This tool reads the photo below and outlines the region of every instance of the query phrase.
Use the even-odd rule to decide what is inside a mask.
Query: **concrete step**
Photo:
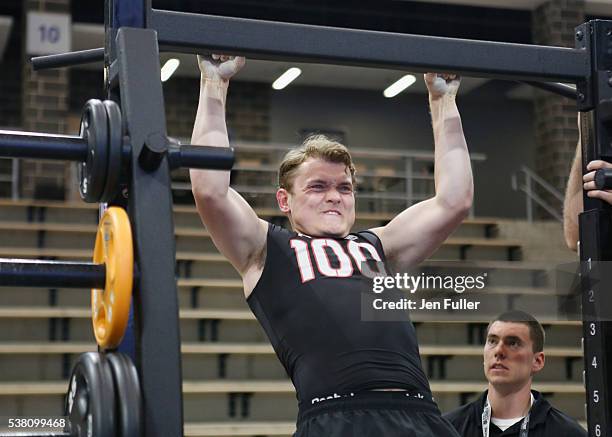
[[[0,342],[0,354],[34,355],[67,354],[79,354],[84,352],[97,351],[97,345],[86,342]],[[273,355],[274,351],[270,343],[238,343],[218,342],[188,343],[183,342],[181,346],[181,351],[184,355],[189,354],[217,355],[222,354],[267,355]],[[419,348],[421,356],[482,356],[482,346],[456,345],[421,345]],[[563,347],[552,347],[545,350],[547,357],[583,357],[581,348]]]
[[[185,379],[242,378],[246,375],[254,379],[276,379],[285,377],[285,371],[278,361],[270,344],[262,341],[246,342],[185,342],[181,343],[183,376]],[[98,350],[94,342],[0,342],[0,381],[8,381],[28,379],[50,380],[68,376],[76,359],[81,353]],[[437,344],[422,344],[420,348],[424,371],[430,379],[442,379],[448,382],[478,379],[482,376],[482,346],[464,346]],[[546,352],[547,364],[543,372],[538,374],[538,380],[542,382],[551,382],[561,380],[580,382],[582,374],[582,350],[577,347],[547,347]]]
[[[183,395],[196,394],[202,395],[206,394],[231,393],[295,393],[294,387],[289,380],[225,380],[191,381],[184,380],[183,385]],[[68,384],[68,380],[63,381],[28,381],[4,382],[0,383],[0,396],[34,396],[65,395]],[[445,382],[437,381],[430,381],[430,386],[433,394],[464,393],[479,393],[486,388],[486,383],[479,381]],[[542,382],[533,384],[534,389],[543,393],[552,393],[574,395],[584,395],[584,386],[580,383],[554,382]]]
[[[91,313],[89,307],[53,307],[41,306],[0,306],[0,341],[44,341],[65,339],[75,341],[93,341],[91,326]],[[181,331],[183,341],[218,341],[222,342],[267,341],[265,334],[244,302],[240,301],[242,308],[229,308],[224,307],[191,309],[187,308],[180,309]],[[484,332],[488,320],[482,320],[477,323],[434,320],[429,321],[416,317],[412,317],[421,344],[482,344]],[[546,327],[547,347],[575,347],[579,345],[582,334],[580,322],[573,322],[553,320],[542,320]]]
[[[293,385],[287,380],[276,379],[259,381],[249,380],[217,380],[197,381],[185,380],[183,384],[184,417],[186,422],[194,422],[227,421],[236,419],[260,421],[294,421],[297,413],[297,405]],[[69,384],[64,380],[42,382],[36,381],[25,381],[0,383],[0,408],[5,415],[29,416],[62,415],[63,403]],[[563,405],[565,413],[583,420],[584,391],[580,383],[553,382],[547,383],[536,383],[534,388],[544,393],[556,405]],[[443,412],[458,407],[460,398],[471,392],[474,398],[486,387],[486,383],[479,381],[449,382],[431,381],[431,387],[437,402]]]
[[[69,223],[96,224],[98,217],[98,209],[97,205],[74,202],[66,202],[31,200],[23,200],[15,201],[8,199],[0,199],[0,220],[13,220],[27,222],[33,222],[56,221],[62,223]],[[490,238],[496,236],[498,219],[493,218],[467,218],[455,232],[453,236],[479,237]],[[358,211],[355,229],[364,229],[381,226],[389,222],[396,214]],[[175,226],[202,226],[201,222],[194,205],[176,205],[173,208]],[[255,208],[256,213],[262,218],[273,221],[278,224],[286,225],[286,219],[277,208]]]
[[[2,252],[14,258],[14,255],[8,251],[11,246],[18,250],[31,247],[38,248],[70,250],[69,249],[83,250],[89,247],[93,248],[95,241],[95,227],[86,225],[58,223],[27,223],[11,221],[12,222],[0,222],[0,238],[6,247]],[[520,249],[522,244],[521,240],[478,238],[480,237],[450,237],[442,245],[432,258],[440,259],[474,260],[483,259],[506,260],[511,261],[520,259]],[[196,261],[201,260],[198,255],[202,252],[216,252],[208,231],[202,228],[175,227],[175,231],[177,252],[185,252],[184,258]],[[85,254],[84,258],[90,258],[91,252]]]
[[[518,261],[488,261],[437,259],[425,261],[409,271],[399,273],[414,276],[424,274],[431,276],[459,275],[484,276],[485,286],[540,287],[551,287],[564,285],[556,280],[560,274],[570,278],[573,265],[558,266],[544,263],[530,263]],[[193,286],[212,287],[217,285],[224,287],[229,286],[233,287],[240,286],[240,276],[226,259],[214,249],[208,252],[203,249],[199,251],[178,251],[176,255],[177,263],[175,267],[176,275],[181,279],[184,286]],[[0,257],[11,258],[36,259],[40,258],[73,261],[90,261],[92,251],[88,248],[79,249],[55,247],[37,248],[30,245],[22,247],[5,245],[0,248]]]
[[[283,436],[290,437],[294,433],[296,428],[295,423],[290,421],[284,422],[259,422],[250,421],[246,422],[221,422],[199,423],[185,423],[184,428],[184,437],[230,436],[234,437],[243,436],[249,436],[253,437],[260,436]]]

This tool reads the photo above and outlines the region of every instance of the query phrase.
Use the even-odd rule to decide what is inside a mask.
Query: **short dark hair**
[[[543,351],[545,340],[545,333],[543,327],[537,319],[531,315],[523,311],[517,310],[510,310],[512,311],[507,311],[499,315],[488,324],[486,331],[487,337],[492,324],[497,321],[503,322],[524,324],[528,326],[530,334],[530,337],[533,343],[533,352],[535,353]]]

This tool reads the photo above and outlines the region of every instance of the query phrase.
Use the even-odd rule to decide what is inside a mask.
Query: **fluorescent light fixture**
[[[387,98],[391,98],[394,97],[416,82],[416,76],[409,74],[404,76],[392,84],[383,91],[383,95]]]
[[[280,90],[284,88],[288,85],[294,80],[301,74],[301,69],[295,67],[290,68],[274,81],[272,85],[273,89]]]
[[[166,62],[161,69],[161,81],[164,82],[168,80],[173,74],[176,70],[180,64],[179,60],[175,58],[172,58],[167,61]]]

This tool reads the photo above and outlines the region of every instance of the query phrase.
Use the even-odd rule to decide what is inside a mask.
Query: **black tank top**
[[[342,396],[374,389],[396,388],[417,391],[424,394],[430,394],[429,386],[422,367],[414,328],[407,315],[404,321],[367,322],[361,320],[361,293],[372,294],[372,281],[360,273],[361,261],[385,261],[382,245],[376,235],[369,231],[349,234],[346,238],[313,238],[270,224],[268,230],[266,259],[262,275],[247,301],[251,309],[265,330],[277,355],[295,386],[300,407],[310,405],[335,394]]]

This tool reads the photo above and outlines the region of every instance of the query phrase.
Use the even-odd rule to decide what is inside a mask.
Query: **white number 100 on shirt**
[[[294,251],[301,276],[302,282],[304,283],[314,279],[315,275],[314,267],[311,261],[313,255],[317,269],[321,275],[329,277],[349,277],[353,275],[354,269],[352,259],[361,273],[362,269],[362,264],[369,260],[382,261],[382,259],[374,246],[370,243],[349,241],[347,246],[348,254],[338,241],[331,239],[313,239],[309,243],[303,240],[293,238],[290,242],[290,246]],[[325,248],[329,248],[334,254],[338,261],[338,266],[334,268],[331,263]]]

